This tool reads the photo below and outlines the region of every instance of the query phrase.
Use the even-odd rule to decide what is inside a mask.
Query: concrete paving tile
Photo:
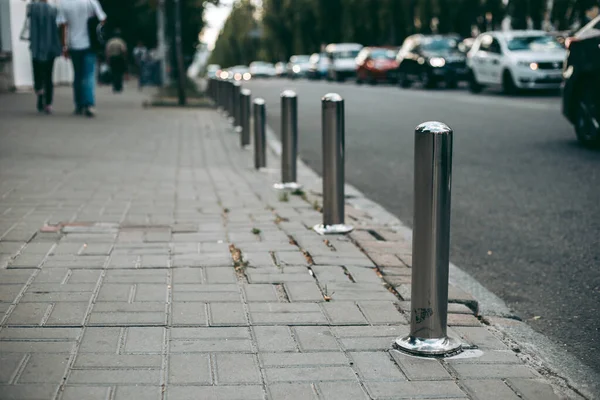
[[[340,347],[329,327],[317,326],[299,326],[292,328],[294,332],[300,348],[303,351],[325,351],[329,350],[334,351],[339,351]]]
[[[60,383],[67,369],[70,354],[37,354],[34,354],[28,359],[22,372],[19,376],[16,383],[20,384],[41,383]]]
[[[171,385],[167,387],[166,395],[166,399],[171,400],[196,400],[200,399],[205,400],[265,400],[265,394],[262,386],[258,385],[224,386],[187,386]]]
[[[340,352],[321,352],[299,353],[290,352],[284,353],[260,353],[260,358],[264,367],[274,367],[311,366],[349,366],[350,362],[344,353]]]
[[[2,395],[2,400],[45,399],[53,399],[58,390],[59,384],[37,384],[15,385],[0,385],[0,392]]]
[[[483,369],[481,365],[473,364],[454,364],[450,366],[460,379],[494,379],[517,378],[538,378],[539,376],[534,370],[524,365],[493,364],[487,365]]]
[[[521,398],[505,384],[502,380],[495,379],[493,380],[464,380],[460,381],[460,385],[462,386],[469,397],[475,400],[516,400]]]
[[[525,379],[511,378],[506,381],[507,384],[521,396],[524,400],[559,400],[559,398],[553,390],[551,385],[546,382],[539,380]]]
[[[167,317],[164,302],[142,302],[138,303],[116,302],[97,302],[94,306],[90,315],[89,322],[89,326],[106,325],[125,325],[129,326],[136,325],[165,325]]]
[[[271,400],[317,400],[318,398],[316,390],[310,382],[303,382],[301,383],[278,383],[267,385]]]
[[[321,305],[333,325],[368,325],[368,322],[356,303],[348,301],[333,301],[322,303]]]
[[[216,381],[218,385],[223,385],[241,383],[246,384],[261,383],[261,378],[257,362],[255,355],[247,354],[215,354],[216,374]]]
[[[241,297],[239,288],[237,284],[174,284],[172,288],[173,303],[182,302],[241,302]]]
[[[318,390],[324,400],[365,400],[369,398],[368,396],[358,382],[345,382],[341,383],[335,382],[319,382],[317,384]]]
[[[210,318],[209,322],[211,326],[216,326],[231,325],[235,326],[244,325],[249,325],[243,308],[241,304],[231,303],[210,303],[209,306]]]
[[[392,380],[406,381],[406,378],[387,352],[350,352],[350,356],[354,363],[354,366],[358,371],[361,378],[366,381],[379,380],[391,381]]]
[[[323,301],[323,295],[315,281],[314,280],[311,282],[289,282],[284,285],[286,289],[290,301],[295,302],[300,302],[304,301],[311,302],[316,302]]]
[[[208,325],[207,310],[206,312],[207,305],[202,302],[176,302],[172,304],[171,323],[175,326],[198,325]]]
[[[313,303],[249,303],[249,309],[251,322],[255,325],[318,325],[327,324],[327,320],[318,305]]]
[[[160,382],[160,369],[129,369],[107,370],[78,370],[76,369],[71,371],[67,381],[68,384],[102,384],[111,385],[125,384],[136,385],[134,384],[151,385]]]
[[[297,351],[297,346],[291,334],[290,328],[286,326],[254,326],[253,329],[259,351],[264,352],[276,352]]]
[[[136,354],[132,355],[97,353],[82,353],[77,355],[72,369],[114,369],[139,368],[161,368],[162,358],[160,355],[156,355]]]
[[[367,390],[373,399],[403,399],[426,398],[464,398],[465,395],[456,383],[450,381],[434,382],[406,382],[397,381],[393,382],[366,382]]]
[[[246,301],[251,302],[275,302],[279,301],[276,290],[276,286],[272,284],[247,284],[243,286],[243,290],[245,295]]]
[[[169,357],[169,371],[168,380],[169,384],[190,384],[207,385],[212,383],[210,367],[210,356],[207,354],[171,354]]]

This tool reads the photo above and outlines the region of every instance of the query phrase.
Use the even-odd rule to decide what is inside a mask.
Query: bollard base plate
[[[274,189],[278,190],[289,191],[294,192],[302,189],[302,185],[296,182],[287,182],[283,183],[276,183],[273,185]]]
[[[343,224],[326,225],[322,224],[317,224],[312,229],[321,235],[336,234],[345,234],[350,232],[354,229],[352,226]]]
[[[396,349],[413,355],[425,357],[449,357],[458,354],[462,352],[462,344],[454,338],[447,337],[438,339],[429,339],[417,338],[412,336],[408,336],[403,338],[399,338],[394,342],[393,347]]]

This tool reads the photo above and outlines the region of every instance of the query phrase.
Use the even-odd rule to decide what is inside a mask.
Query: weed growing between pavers
[[[283,202],[287,202],[289,201],[289,197],[288,192],[287,192],[284,191],[279,194],[279,201]]]
[[[252,234],[256,235],[260,235],[261,231],[260,229],[253,227],[251,231],[252,233]]]

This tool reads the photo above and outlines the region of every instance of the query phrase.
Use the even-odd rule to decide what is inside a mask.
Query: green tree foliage
[[[146,46],[150,48],[155,47],[157,42],[157,21],[156,10],[159,0],[99,0],[107,15],[107,26],[109,31],[118,28],[122,31],[123,37],[132,49],[138,41],[143,41]],[[195,46],[198,42],[198,35],[204,26],[203,17],[204,8],[206,3],[216,4],[219,0],[181,0],[182,18],[182,36],[184,53],[190,55],[194,53]],[[167,14],[167,32],[171,35],[173,31],[173,0],[164,0]]]
[[[260,43],[257,35],[259,26],[255,15],[256,9],[249,0],[241,0],[234,5],[230,14],[225,22],[215,45],[215,49],[212,53],[210,62],[219,64],[223,66],[230,66],[238,64],[243,64],[247,65],[255,59],[260,49],[259,47]]]
[[[243,11],[250,6],[249,0],[240,0],[225,25],[217,42],[212,60],[226,66],[237,64],[245,64],[257,58],[272,61],[284,61],[294,54],[309,54],[319,51],[325,44],[335,42],[356,42],[366,45],[400,45],[406,36],[416,33],[456,33],[468,38],[473,32],[500,29],[506,16],[510,16],[513,29],[527,29],[530,21],[534,28],[541,29],[546,18],[556,29],[567,29],[582,18],[587,8],[594,4],[598,4],[598,0],[553,0],[551,10],[547,9],[548,0],[325,0],[262,0],[262,9],[257,20],[256,13]],[[262,35],[259,43],[253,42],[248,46],[247,31],[257,25],[262,27]],[[239,48],[246,48],[244,53]]]

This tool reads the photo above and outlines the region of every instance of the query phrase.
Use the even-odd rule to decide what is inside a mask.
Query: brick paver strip
[[[366,210],[345,206],[357,229],[348,236],[322,238],[308,228],[323,218],[313,205],[320,202],[320,179],[302,166],[298,179],[306,185],[305,195],[282,198],[271,187],[279,178],[279,158],[271,153],[266,171],[252,170],[252,151],[239,149],[238,138],[222,116],[211,110],[141,109],[142,95],[129,88],[120,96],[112,96],[106,88],[98,88],[99,116],[92,120],[69,115],[71,93],[67,88],[57,88],[56,114],[50,117],[33,115],[30,95],[9,94],[0,97],[0,373],[0,399],[102,399],[219,400],[337,399],[350,400],[414,398],[555,399],[551,386],[476,318],[477,303],[469,294],[450,286],[449,333],[482,350],[477,357],[427,361],[390,351],[392,340],[409,332],[411,258],[411,237],[379,224]]]

